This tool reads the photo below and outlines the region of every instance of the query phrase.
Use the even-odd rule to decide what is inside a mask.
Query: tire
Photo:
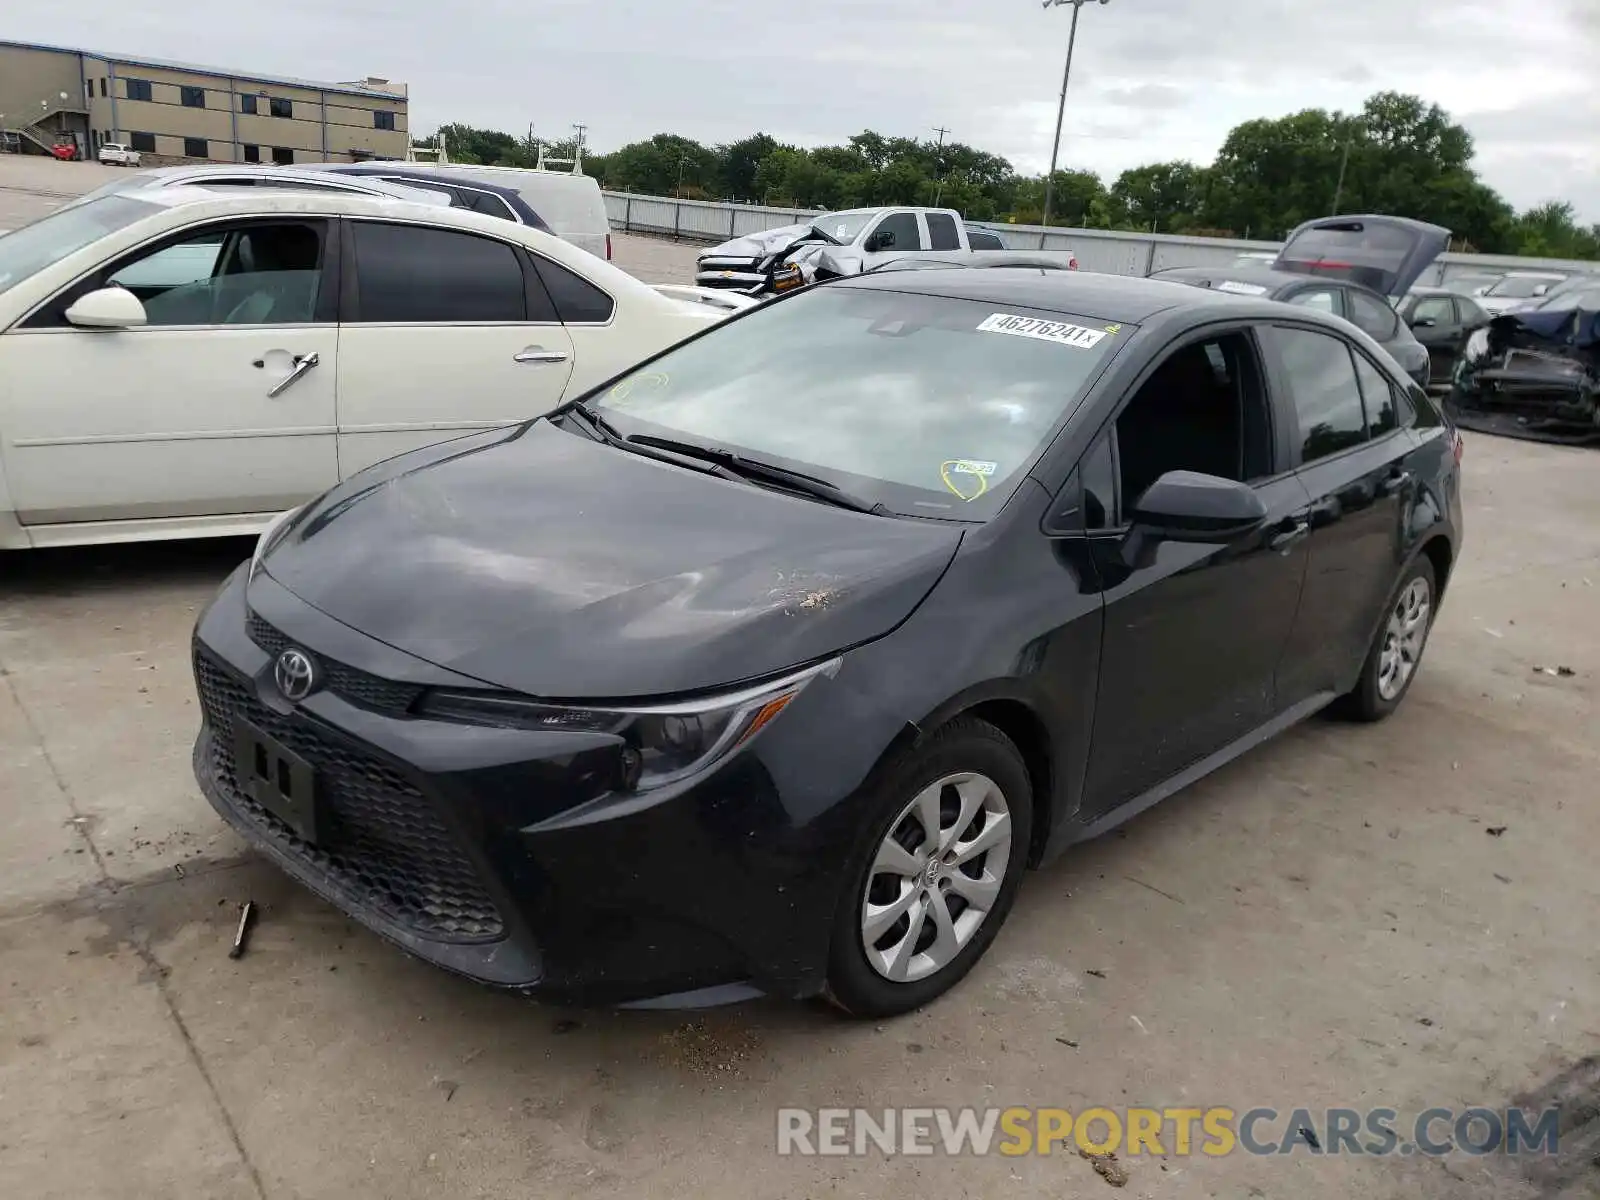
[[[1419,555],[1408,568],[1386,604],[1384,615],[1354,690],[1342,697],[1338,707],[1344,716],[1360,721],[1373,722],[1385,719],[1401,704],[1417,674],[1438,605],[1438,590],[1434,568],[1426,555]]]
[[[871,816],[857,848],[832,930],[826,998],[853,1017],[878,1018],[902,1014],[923,1006],[956,984],[987,950],[1011,910],[1028,858],[1034,801],[1026,765],[1014,744],[998,729],[974,718],[959,718],[939,730],[930,741],[890,763],[871,787],[866,810]],[[925,813],[939,826],[944,852],[929,859],[926,820]],[[879,935],[869,949],[869,905],[876,910],[871,929]],[[978,849],[962,862],[953,861],[964,847]]]

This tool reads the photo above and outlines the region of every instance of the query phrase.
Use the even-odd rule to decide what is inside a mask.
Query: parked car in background
[[[1467,273],[1446,275],[1440,286],[1457,294],[1470,296],[1475,298],[1505,277],[1503,272],[1471,272]]]
[[[1508,273],[1475,297],[1480,305],[1493,316],[1514,310],[1527,302],[1541,299],[1568,277],[1562,273],[1518,272]]]
[[[1412,331],[1417,341],[1427,349],[1431,360],[1430,382],[1447,383],[1471,336],[1488,325],[1491,317],[1474,299],[1454,293],[1447,288],[1418,286],[1411,289],[1396,308],[1400,318]]]
[[[102,144],[97,154],[98,161],[103,164],[118,166],[134,167],[141,166],[142,154],[125,143],[107,142]]]
[[[989,250],[1003,250],[1007,248],[1002,238],[995,231],[967,223],[964,227],[969,248],[976,251]]]
[[[14,230],[0,240],[0,549],[247,533],[367,465],[421,445],[526,420],[728,315],[728,309],[671,298],[577,247],[531,227],[441,205],[423,205],[333,190],[155,188],[107,195]]]
[[[354,177],[369,181],[376,180],[402,187],[424,188],[449,196],[451,206],[465,208],[488,216],[511,220],[553,233],[541,216],[529,206],[516,189],[480,181],[402,162],[373,162],[356,164],[324,164],[314,168],[341,177]]]
[[[1365,721],[1390,715],[1412,685],[1461,544],[1460,438],[1369,337],[1326,313],[1158,282],[1059,270],[953,270],[864,274],[759,304],[539,420],[401,456],[353,478],[273,525],[197,621],[193,661],[203,721],[192,762],[203,794],[243,837],[307,888],[414,955],[474,979],[570,1002],[698,1006],[763,994],[828,997],[858,1018],[905,1013],[960,981],[999,935],[1027,869],[1111,828],[1333,702]]]
[[[1564,303],[1561,297],[1569,297],[1576,292],[1588,292],[1600,287],[1600,274],[1584,272],[1567,276],[1547,289],[1542,296],[1519,302],[1506,310],[1510,312],[1543,310]]]
[[[612,258],[610,224],[599,182],[592,177],[561,171],[455,164],[428,164],[429,173],[460,181],[465,185],[481,183],[512,189],[520,196],[527,209],[537,214],[545,227],[556,236],[608,261]]]
[[[972,243],[973,228],[954,210],[908,207],[883,207],[821,214],[805,224],[782,227],[730,240],[703,252],[698,258],[696,282],[702,287],[728,289],[757,297],[798,289],[814,281],[818,258],[826,250],[833,264],[833,274],[859,274],[871,270],[890,256],[935,252],[946,259],[985,254],[1004,247],[977,246]],[[1057,255],[1070,269],[1077,269],[1076,256],[1069,250],[1040,252]],[[999,236],[979,230],[983,244]]]
[[[1310,221],[1295,231],[1271,264],[1234,268],[1200,267],[1167,269],[1151,277],[1317,309],[1348,320],[1383,346],[1415,381],[1426,388],[1430,378],[1430,355],[1394,309],[1394,303],[1448,244],[1448,230],[1407,219],[1381,216],[1352,216]]]
[[[107,195],[166,187],[247,188],[279,189],[299,191],[322,190],[406,200],[423,204],[449,205],[452,199],[443,191],[412,187],[399,187],[380,180],[347,179],[341,176],[330,176],[309,167],[266,166],[241,164],[202,164],[154,168],[114,179],[65,203],[62,207],[72,207],[90,203]]]

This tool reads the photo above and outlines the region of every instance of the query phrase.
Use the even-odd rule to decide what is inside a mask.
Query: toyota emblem
[[[318,682],[318,673],[314,663],[308,654],[298,649],[291,648],[283,651],[277,658],[274,673],[275,683],[283,696],[294,703],[305,699],[314,689]]]

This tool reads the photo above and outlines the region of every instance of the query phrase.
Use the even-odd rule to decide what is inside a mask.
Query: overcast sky
[[[679,0],[671,4],[585,0],[479,0],[453,14],[435,0],[302,0],[195,8],[179,0],[76,0],[70,7],[14,6],[2,35],[327,80],[379,75],[410,83],[414,132],[447,120],[562,137],[580,120],[597,151],[666,130],[715,144],[761,129],[802,145],[836,142],[868,126],[888,134],[927,137],[941,124],[958,140],[1005,155],[1026,172],[1047,167],[1071,8],[1043,9],[1042,0]],[[1180,157],[1208,163],[1234,123],[1314,106],[1353,109],[1376,89],[1412,91],[1444,106],[1475,134],[1483,178],[1521,208],[1552,198],[1571,199],[1587,221],[1600,221],[1600,0],[1171,0],[1112,0],[1083,9],[1063,141],[1062,162],[1111,177],[1130,165]]]

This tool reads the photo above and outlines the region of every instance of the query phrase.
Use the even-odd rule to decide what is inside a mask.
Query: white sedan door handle
[[[548,364],[564,362],[568,360],[569,356],[565,351],[550,351],[538,346],[530,346],[512,356],[514,361],[520,363]]]
[[[282,379],[269,389],[267,396],[274,399],[286,390],[308,371],[319,364],[319,353],[313,352],[305,355],[295,356],[293,369]],[[257,360],[256,366],[264,366],[263,360]]]

